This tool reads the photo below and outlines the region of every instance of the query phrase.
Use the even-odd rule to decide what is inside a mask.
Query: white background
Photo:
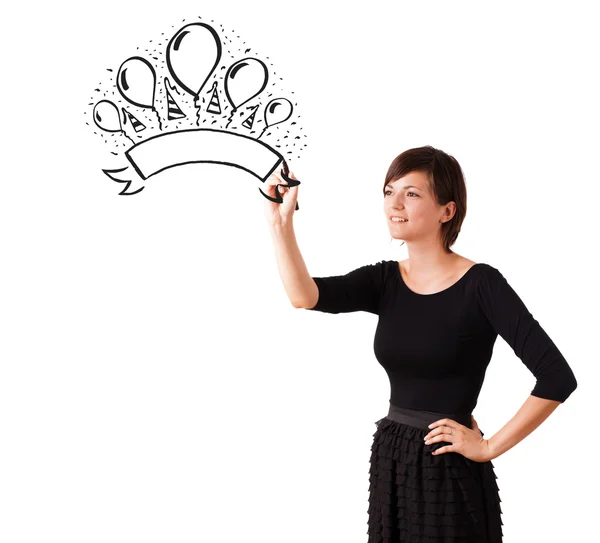
[[[77,2],[28,3],[6,8],[0,35],[3,57],[2,245],[0,395],[0,540],[6,543],[80,542],[367,542],[368,461],[375,421],[387,414],[390,382],[372,352],[377,316],[361,312],[336,315],[293,309],[283,288],[255,179],[229,167],[193,164],[156,175],[136,196],[119,196],[120,187],[100,171],[116,164],[105,145],[85,124],[84,111],[95,86],[110,65],[116,68],[136,47],[192,18],[212,19],[270,59],[297,100],[309,147],[289,164],[301,183],[294,225],[300,249],[312,276],[337,275],[378,260],[407,258],[406,247],[391,241],[383,211],[382,181],[393,158],[408,148],[431,144],[458,158],[466,176],[469,210],[454,250],[463,256],[498,267],[566,357],[578,378],[579,388],[533,434],[494,461],[502,502],[505,543],[584,541],[597,533],[594,493],[598,485],[595,387],[598,380],[598,125],[598,34],[593,2],[367,2],[145,2],[104,1],[93,7]],[[499,337],[474,416],[489,438],[516,413],[533,388],[534,379],[507,344]]]

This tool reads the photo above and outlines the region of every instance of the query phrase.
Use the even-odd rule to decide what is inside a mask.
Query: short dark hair
[[[384,197],[387,185],[413,171],[420,171],[426,174],[433,193],[439,205],[444,205],[451,201],[455,202],[456,210],[451,220],[441,224],[441,239],[445,252],[453,252],[450,248],[456,241],[466,214],[467,206],[466,186],[462,169],[457,160],[452,156],[430,145],[406,150],[393,160],[386,175],[383,189]]]

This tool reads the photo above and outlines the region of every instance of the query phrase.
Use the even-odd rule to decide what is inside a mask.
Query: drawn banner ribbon
[[[247,136],[215,129],[200,128],[162,133],[133,146],[124,153],[132,166],[113,170],[102,170],[106,175],[117,182],[126,183],[124,190],[120,194],[132,195],[144,189],[143,181],[152,176],[169,168],[185,164],[200,163],[213,163],[233,166],[245,170],[263,182],[269,177],[284,160],[283,156],[267,144]]]

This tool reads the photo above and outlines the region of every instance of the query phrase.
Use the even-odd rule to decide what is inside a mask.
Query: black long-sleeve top
[[[472,413],[476,405],[497,336],[501,336],[537,379],[531,394],[537,397],[564,402],[577,387],[577,381],[571,368],[557,347],[501,273],[493,266],[483,263],[476,263],[453,285],[437,293],[420,295],[408,288],[403,279],[397,261],[381,261],[354,270],[345,275],[313,278],[319,289],[318,302],[311,310],[333,313],[363,311],[379,315],[374,341],[375,356],[388,375],[391,387],[390,403],[397,406],[446,413]]]

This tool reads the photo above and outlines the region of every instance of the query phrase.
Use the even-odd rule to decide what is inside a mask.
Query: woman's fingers
[[[283,180],[278,176],[274,172],[266,179],[265,183],[267,184],[267,193],[271,196],[275,197],[276,193],[277,185],[285,184]],[[282,187],[279,187],[280,192]]]
[[[269,177],[270,184],[287,184],[285,180],[283,178],[283,169],[278,169],[280,170],[275,170]],[[289,171],[288,177],[293,178],[291,179],[297,180],[293,172]]]
[[[298,188],[296,187],[289,187],[288,182],[281,177],[283,174],[283,167],[271,173],[269,177],[264,181],[267,186],[265,192],[272,197],[277,197],[277,191],[282,197],[289,191],[293,188]],[[288,176],[290,179],[297,180],[293,172],[289,172]]]

